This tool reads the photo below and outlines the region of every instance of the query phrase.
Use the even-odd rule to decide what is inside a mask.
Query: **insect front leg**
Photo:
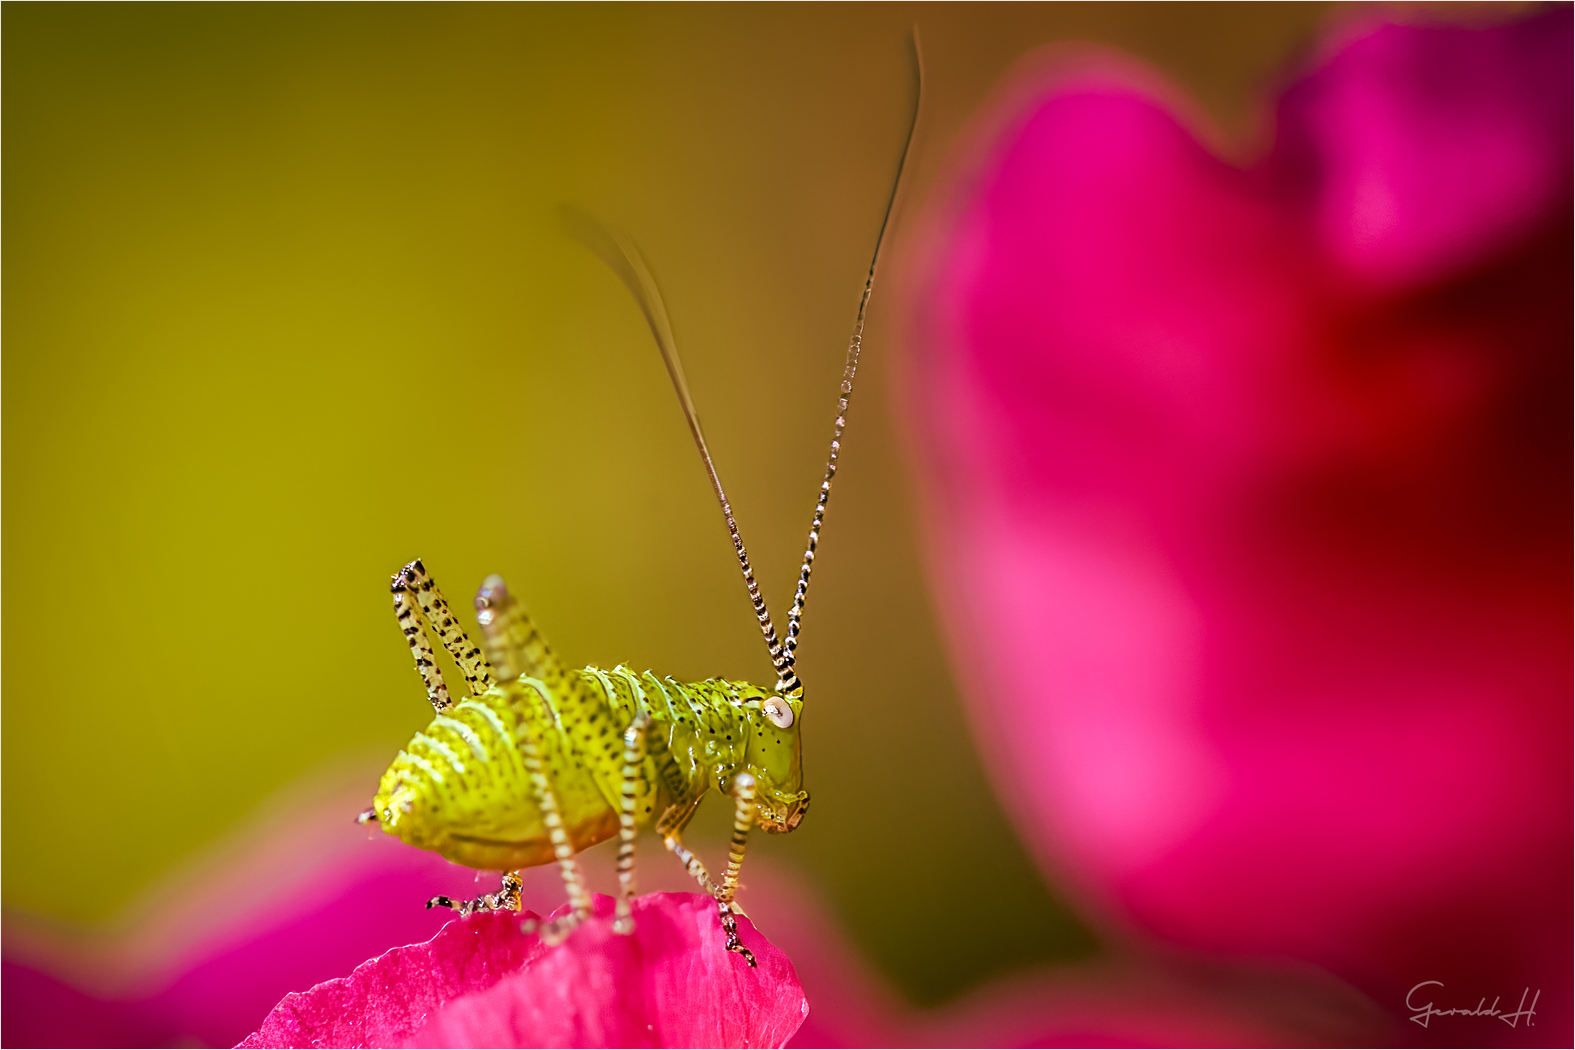
[[[518,873],[513,871],[503,873],[501,887],[496,893],[484,895],[471,900],[457,902],[446,896],[438,895],[429,900],[426,906],[429,910],[435,906],[456,909],[462,918],[474,913],[498,910],[519,911],[522,880]]]
[[[737,907],[734,901],[750,829],[753,825],[756,813],[755,797],[756,787],[754,776],[742,772],[734,779],[735,818],[730,844],[728,865],[723,877],[723,883],[717,898],[719,913],[727,938],[727,951],[741,953],[750,967],[756,967],[756,961],[752,953],[742,943],[738,935],[735,912]]]
[[[722,886],[717,896],[724,903],[732,905],[739,883],[739,877],[747,846],[748,834],[753,825],[756,812],[756,785],[754,777],[747,773],[739,773],[734,782],[735,816],[730,844],[728,865],[724,874]]]

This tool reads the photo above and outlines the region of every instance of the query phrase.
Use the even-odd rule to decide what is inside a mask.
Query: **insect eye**
[[[782,699],[775,697],[769,697],[762,703],[762,710],[773,725],[784,729],[793,725],[794,717],[791,707]]]

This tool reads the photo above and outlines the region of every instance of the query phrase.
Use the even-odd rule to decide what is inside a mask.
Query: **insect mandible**
[[[618,835],[615,932],[631,933],[635,839],[640,827],[653,827],[717,906],[728,949],[755,966],[754,956],[738,937],[736,893],[750,829],[781,833],[796,829],[810,802],[803,785],[801,737],[804,691],[794,667],[801,617],[838,460],[874,277],[917,123],[923,75],[919,75],[913,114],[859,303],[842,376],[831,443],[784,638],[778,638],[692,403],[662,298],[639,253],[627,238],[571,216],[575,232],[616,271],[635,297],[655,338],[724,518],[778,681],[771,687],[718,679],[687,683],[622,667],[572,669],[563,665],[498,575],[487,577],[474,600],[482,645],[473,644],[420,559],[411,562],[391,579],[395,612],[437,716],[396,755],[361,821],[464,866],[504,872],[499,891],[462,902],[435,896],[426,905],[456,908],[461,913],[520,908],[521,869],[557,861],[571,910],[540,932],[553,944],[591,915],[592,904],[575,859],[576,852]],[[711,788],[733,799],[734,819],[727,865],[719,881],[683,843],[682,832]],[[465,678],[467,697],[456,701],[437,664],[428,631],[433,630]],[[912,47],[916,74],[921,73],[916,35]]]

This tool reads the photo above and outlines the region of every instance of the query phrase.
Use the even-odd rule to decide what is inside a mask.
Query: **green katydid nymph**
[[[577,851],[618,836],[616,932],[632,932],[633,854],[638,829],[652,827],[715,902],[730,950],[755,963],[737,933],[735,895],[750,830],[787,833],[799,825],[810,801],[803,784],[801,732],[805,692],[794,668],[802,613],[842,441],[874,276],[917,124],[918,98],[862,292],[842,375],[831,444],[784,638],[778,638],[690,398],[663,300],[638,251],[628,239],[579,218],[578,235],[610,264],[637,299],[658,345],[721,510],[776,674],[773,687],[716,679],[689,683],[620,667],[573,669],[562,664],[499,576],[487,577],[474,601],[482,645],[473,644],[421,561],[408,563],[392,580],[393,604],[436,715],[395,757],[362,821],[464,866],[504,872],[500,890],[465,902],[437,896],[427,903],[470,912],[520,908],[520,869],[557,861],[572,910],[541,931],[553,943],[591,915],[591,900],[576,864]],[[705,794],[713,788],[734,801],[734,823],[727,865],[718,881],[683,843],[682,834]],[[436,663],[428,631],[434,631],[465,677],[467,696],[456,701]]]

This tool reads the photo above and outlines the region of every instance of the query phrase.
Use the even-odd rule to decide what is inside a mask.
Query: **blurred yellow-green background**
[[[5,907],[80,925],[104,922],[289,781],[338,761],[391,755],[431,714],[389,608],[388,574],[419,555],[460,605],[487,572],[502,571],[567,658],[693,677],[770,675],[723,528],[647,329],[617,277],[558,231],[556,208],[569,201],[630,232],[661,281],[697,403],[768,598],[784,617],[823,460],[844,346],[909,113],[908,27],[919,24],[926,60],[925,107],[893,258],[960,132],[1012,63],[1039,46],[1074,39],[1118,46],[1158,66],[1239,141],[1252,137],[1261,92],[1330,14],[1322,5],[441,6],[7,5],[4,20],[4,527],[3,886]],[[806,875],[875,964],[914,1001],[937,1001],[1003,968],[1088,954],[1094,938],[1026,860],[974,751],[930,606],[891,376],[902,350],[890,295],[877,288],[860,385],[799,653],[810,702],[806,764],[815,807],[798,832],[754,847]]]

